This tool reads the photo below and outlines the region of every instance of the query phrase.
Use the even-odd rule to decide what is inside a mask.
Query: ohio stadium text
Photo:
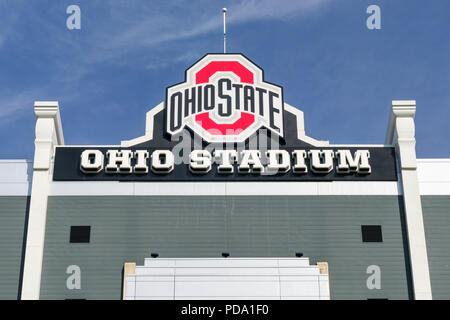
[[[207,150],[194,150],[190,153],[188,166],[190,171],[195,174],[205,174],[211,171],[214,165],[218,173],[225,174],[231,174],[237,171],[238,174],[283,174],[291,170],[297,174],[305,174],[310,170],[316,174],[327,174],[336,169],[336,173],[345,174],[353,173],[364,174],[371,174],[371,167],[369,162],[370,156],[369,150],[358,150],[352,154],[349,149],[335,150],[324,149],[326,150],[314,149],[310,150],[298,149],[291,152],[284,150],[269,150],[264,153],[258,150],[243,150],[239,152],[235,150],[217,150],[212,153]],[[175,168],[174,154],[169,150],[154,150],[151,154],[148,150],[110,149],[104,154],[101,150],[89,149],[82,152],[80,158],[80,169],[85,175],[97,174],[103,171],[108,174],[132,174],[147,174],[151,171],[155,174],[170,174]]]

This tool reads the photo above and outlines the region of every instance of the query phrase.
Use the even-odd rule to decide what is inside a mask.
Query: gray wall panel
[[[422,196],[422,202],[427,246],[430,268],[430,273],[433,299],[450,299],[450,210],[450,196]]]
[[[27,217],[28,203],[29,198],[26,196],[1,196],[0,199],[0,300],[9,300],[18,298],[21,274],[23,248],[24,246],[25,225]]]
[[[151,252],[158,252],[161,257],[220,257],[221,252],[228,251],[234,257],[290,257],[300,250],[315,263],[319,261],[329,261],[331,293],[333,299],[355,299],[376,298],[409,299],[401,224],[401,199],[396,196],[246,196],[226,197],[222,196],[102,197],[50,197],[49,204],[41,292],[41,298],[56,298],[119,299],[121,295],[122,273],[123,262],[131,261],[142,265],[144,257],[149,257]],[[384,243],[361,243],[361,228],[362,224],[381,224],[383,229]],[[91,244],[69,244],[70,225],[92,225]],[[72,264],[79,265],[82,273],[81,290],[66,290],[66,267]],[[381,266],[381,290],[368,290],[366,286],[366,268],[373,264]]]

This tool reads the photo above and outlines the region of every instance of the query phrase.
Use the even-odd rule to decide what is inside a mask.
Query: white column
[[[416,108],[416,101],[392,101],[392,112],[390,117],[386,143],[395,145],[399,160],[399,165],[403,194],[406,224],[408,236],[411,268],[415,299],[419,300],[432,299],[432,294],[425,234],[422,209],[417,171],[417,166],[415,146],[416,142],[415,137],[415,126],[414,119]]]
[[[25,300],[39,299],[43,256],[48,196],[52,170],[52,162],[54,155],[55,146],[64,144],[64,140],[59,112],[58,102],[36,101],[34,107],[36,118],[35,137],[35,150],[33,168],[33,174],[30,203],[24,268],[22,290],[21,298]]]

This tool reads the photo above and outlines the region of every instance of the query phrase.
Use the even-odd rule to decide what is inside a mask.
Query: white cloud
[[[116,25],[102,26],[110,29],[110,31],[100,28],[98,33],[94,34],[90,40],[96,50],[86,56],[86,62],[93,63],[109,60],[123,62],[120,57],[129,53],[143,49],[154,48],[168,42],[192,38],[201,35],[214,31],[220,34],[222,22],[220,7],[216,8],[217,4],[207,1],[204,6],[198,5],[204,10],[194,10],[184,13],[180,10],[176,12],[156,11],[150,6],[139,7],[139,10],[121,5],[117,6],[115,2],[110,2],[110,13],[112,17],[121,16],[120,22]],[[227,20],[229,24],[238,24],[247,23],[258,20],[279,19],[287,19],[309,13],[320,8],[332,0],[243,0],[234,3],[228,7]],[[211,12],[216,13],[211,16]]]
[[[0,125],[7,123],[22,115],[23,111],[28,110],[32,111],[33,106],[33,102],[36,97],[37,91],[24,91],[24,92],[13,94],[15,95],[2,95],[3,99],[0,99]]]
[[[281,0],[277,1],[269,0],[247,0],[241,2],[235,6],[231,7],[230,16],[231,21],[244,22],[255,20],[272,19],[277,19],[295,16],[309,13],[312,10],[316,10],[331,0]]]
[[[9,7],[0,14],[0,18],[8,22],[0,36],[0,49],[5,50],[5,46],[1,47],[13,33],[14,44],[23,47],[23,55],[33,55],[36,48],[52,59],[48,79],[19,93],[3,92],[0,96],[0,125],[18,116],[25,110],[32,108],[34,100],[46,93],[74,97],[73,88],[99,64],[141,64],[143,68],[154,69],[167,66],[171,62],[193,61],[204,53],[191,50],[187,52],[165,49],[170,43],[180,40],[193,38],[213,31],[221,34],[221,9],[216,2],[205,0],[194,3],[185,1],[164,2],[164,6],[153,2],[126,0],[117,0],[105,2],[92,2],[81,6],[82,21],[80,31],[67,31],[63,18],[66,11],[61,12],[52,7],[43,15],[31,9],[29,3],[24,1],[17,2],[17,8]],[[332,0],[242,0],[233,2],[228,7],[227,19],[230,24],[249,23],[256,20],[273,19],[285,19],[299,16],[317,9]],[[49,36],[36,39],[27,31],[34,26]]]
[[[168,66],[173,63],[184,62],[193,62],[199,59],[199,57],[203,56],[203,54],[194,50],[192,50],[182,53],[178,56],[174,57],[169,60],[163,58],[158,60],[159,61],[154,61],[148,64],[147,64],[145,68],[150,70],[155,69],[164,68]]]

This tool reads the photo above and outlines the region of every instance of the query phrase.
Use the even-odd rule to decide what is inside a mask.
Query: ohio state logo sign
[[[207,142],[243,142],[262,126],[282,137],[284,133],[283,115],[284,109],[283,91],[281,87],[264,81],[263,70],[241,54],[208,54],[186,70],[185,82],[166,88],[166,131],[171,135],[179,134],[187,126]]]

